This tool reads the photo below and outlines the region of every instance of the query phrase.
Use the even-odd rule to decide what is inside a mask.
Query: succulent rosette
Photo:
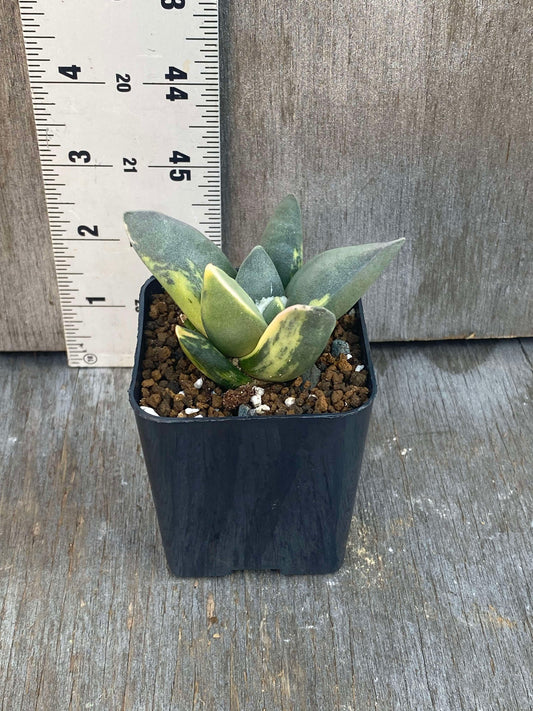
[[[341,247],[325,251],[303,264],[303,238],[300,206],[295,197],[290,194],[281,202],[268,224],[259,245],[254,247],[236,271],[219,247],[192,226],[158,212],[140,211],[125,213],[124,219],[131,242],[141,259],[186,316],[185,324],[175,328],[182,351],[202,373],[223,387],[234,388],[254,380],[285,382],[302,374],[316,361],[325,348],[339,318],[351,308],[393,259],[405,240]]]

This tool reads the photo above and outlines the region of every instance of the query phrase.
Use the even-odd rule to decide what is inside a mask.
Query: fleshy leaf
[[[272,260],[263,247],[259,245],[254,247],[245,259],[238,271],[236,279],[237,282],[255,302],[265,297],[276,296],[283,296],[285,292],[282,281]]]
[[[261,243],[265,250],[271,258],[281,278],[283,285],[286,286],[302,264],[303,240],[300,205],[294,195],[288,195],[279,205],[268,223],[262,238]]]
[[[271,302],[267,305],[263,312],[263,317],[268,325],[275,317],[279,313],[285,309],[286,304],[284,300],[278,296],[273,298]]]
[[[176,326],[176,332],[181,348],[190,361],[206,376],[223,387],[229,389],[236,388],[250,381],[249,377],[237,368],[200,333],[192,331],[180,326]]]
[[[287,288],[288,305],[299,304],[306,304],[325,307],[334,313],[337,319],[351,308],[393,259],[405,241],[402,237],[391,242],[342,247],[326,251],[318,255],[305,264],[292,279]]]
[[[335,316],[328,309],[303,305],[294,305],[278,314],[265,330],[253,352],[240,359],[240,365],[247,374],[262,380],[282,382],[295,378],[309,368],[317,359],[323,351],[336,324]]]
[[[204,269],[209,262],[214,264],[231,276],[235,276],[235,270],[220,248],[192,226],[158,212],[146,211],[124,213],[124,219],[128,233],[134,248],[148,268],[194,325],[198,329],[204,332],[200,314],[200,301]]]
[[[206,334],[215,347],[227,356],[232,357],[238,357],[249,353],[256,345],[267,324],[257,307],[248,295],[237,282],[216,266],[208,264],[205,269],[203,290],[201,300],[201,316]]]

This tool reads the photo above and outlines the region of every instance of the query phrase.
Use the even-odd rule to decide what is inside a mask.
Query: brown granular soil
[[[157,294],[152,297],[148,319],[144,333],[146,349],[142,366],[142,389],[140,405],[152,408],[158,415],[168,417],[219,417],[236,416],[240,405],[254,406],[249,399],[259,392],[253,388],[262,387],[261,403],[269,408],[256,413],[258,416],[302,414],[316,414],[345,412],[360,406],[368,399],[367,370],[355,370],[361,364],[359,339],[353,328],[357,317],[351,312],[340,318],[326,348],[316,363],[321,377],[315,387],[300,377],[284,383],[273,383],[257,381],[234,390],[225,391],[204,375],[188,360],[181,350],[175,332],[175,327],[183,317],[179,309],[167,294]],[[351,358],[343,354],[335,358],[331,353],[332,339],[342,339],[350,344]]]

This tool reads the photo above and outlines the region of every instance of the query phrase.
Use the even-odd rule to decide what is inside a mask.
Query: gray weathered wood
[[[405,0],[389,3],[342,1],[267,3],[256,0],[221,1],[225,239],[232,258],[239,262],[259,236],[273,206],[288,191],[294,191],[302,200],[309,254],[352,241],[379,241],[404,236],[409,240],[401,256],[366,297],[373,339],[382,340],[530,335],[533,315],[531,167],[533,163],[531,95],[533,85],[530,31],[533,21],[531,1]],[[16,161],[1,185],[0,226],[4,240],[25,235],[26,255],[3,259],[0,266],[3,319],[0,334],[3,348],[60,348],[62,344],[42,193],[37,177],[37,154],[30,122],[29,90],[23,69],[24,53],[14,2],[0,0],[2,43],[7,73],[0,84],[4,143],[0,157]],[[29,277],[22,286],[31,308],[22,307],[23,324],[17,326],[6,284],[17,283],[20,270]],[[5,101],[10,86],[11,108]]]
[[[403,236],[409,241],[398,260],[371,290],[366,300],[372,337],[377,340],[429,339],[446,337],[532,335],[533,305],[532,87],[533,81],[530,29],[533,23],[533,6],[530,0],[479,2],[401,0],[393,3],[343,1],[266,3],[255,0],[238,0],[223,4],[223,35],[229,39],[225,46],[226,130],[228,233],[232,255],[239,260],[256,239],[273,205],[286,191],[293,190],[302,198],[309,254],[352,241],[383,241]]]
[[[170,577],[166,569],[140,449],[126,397],[128,374],[125,370],[71,370],[61,355],[0,355],[0,459],[0,706],[3,711],[76,711],[84,709],[256,711],[359,711],[409,709],[424,711],[524,711],[533,707],[531,512],[533,508],[531,479],[533,423],[533,342],[500,342],[381,346],[373,348],[380,388],[374,411],[345,566],[334,576],[284,578],[275,573],[238,573],[222,579],[183,580]]]
[[[31,102],[18,3],[13,0],[0,0],[0,273],[0,350],[61,350],[65,348],[49,230]]]

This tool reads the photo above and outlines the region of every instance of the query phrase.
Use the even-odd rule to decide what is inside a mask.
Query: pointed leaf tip
[[[268,223],[262,238],[261,244],[272,260],[281,278],[283,285],[286,286],[302,264],[303,244],[303,236],[300,205],[294,195],[289,195],[281,201]]]
[[[332,249],[316,256],[303,266],[293,278],[287,287],[288,304],[307,304],[329,308],[338,319],[355,304],[389,264],[405,242],[404,237],[390,242],[351,246]]]
[[[237,283],[242,287],[255,302],[260,301],[262,298],[274,296],[283,296],[285,292],[282,281],[272,260],[268,254],[262,246],[256,245],[243,261],[238,271],[236,279]]]

